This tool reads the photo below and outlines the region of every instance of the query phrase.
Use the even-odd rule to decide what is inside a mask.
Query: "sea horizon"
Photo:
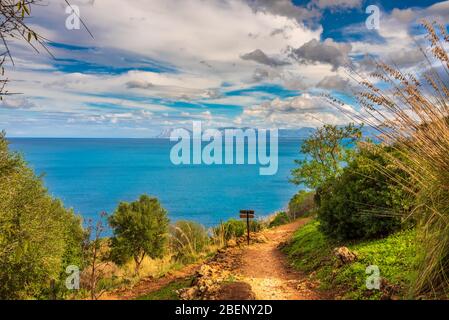
[[[159,198],[163,206],[167,209],[171,221],[192,220],[211,227],[231,218],[238,218],[239,209],[254,209],[258,218],[265,217],[282,210],[287,206],[289,200],[301,187],[289,183],[290,170],[295,167],[294,160],[300,157],[300,145],[302,138],[279,137],[279,170],[274,176],[260,176],[256,165],[174,165],[169,161],[170,149],[175,143],[164,137],[133,138],[37,137],[8,137],[11,149],[20,152],[37,174],[42,175],[45,185],[53,196],[62,200],[66,207],[71,208],[85,219],[96,219],[102,211],[111,214],[121,201],[133,201],[143,193]]]

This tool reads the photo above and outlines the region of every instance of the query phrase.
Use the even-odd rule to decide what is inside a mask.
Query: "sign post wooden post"
[[[250,225],[249,223],[250,219],[253,219],[255,214],[254,215],[254,210],[240,210],[240,218],[245,219],[246,219],[247,225],[247,240],[248,246],[250,243]]]

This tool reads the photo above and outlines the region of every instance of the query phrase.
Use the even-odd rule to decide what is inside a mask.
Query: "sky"
[[[0,127],[12,137],[153,137],[171,129],[191,127],[193,121],[202,121],[204,128],[236,127],[285,128],[317,127],[327,123],[342,125],[350,121],[347,116],[326,103],[321,94],[327,93],[341,98],[350,110],[361,111],[351,98],[354,88],[349,77],[348,68],[364,73],[369,67],[367,56],[395,64],[404,70],[414,72],[423,58],[416,45],[425,41],[420,19],[437,20],[446,24],[449,20],[449,1],[411,0],[380,1],[366,0],[133,0],[70,0],[71,6],[79,8],[79,15],[88,28],[72,28],[75,16],[64,0],[44,0],[41,5],[33,7],[27,23],[46,39],[51,56],[41,48],[36,52],[25,42],[9,39],[8,44],[14,59],[14,65],[8,61],[5,72],[9,80],[8,91],[17,94],[6,96],[0,104]],[[373,18],[372,12],[365,13],[370,4],[379,9],[378,29],[367,28],[366,21]]]

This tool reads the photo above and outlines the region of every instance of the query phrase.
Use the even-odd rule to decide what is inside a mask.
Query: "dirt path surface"
[[[203,299],[214,299],[231,300],[240,299],[275,300],[310,300],[331,298],[316,290],[317,284],[311,281],[307,276],[292,269],[289,265],[287,259],[279,248],[283,244],[290,239],[296,230],[306,223],[309,219],[301,219],[294,222],[274,228],[265,230],[254,236],[254,243],[241,245],[219,250],[215,257],[204,263],[185,267],[181,270],[172,273],[160,279],[144,279],[132,288],[107,294],[102,299],[133,299],[160,289],[174,281],[198,274],[198,270],[206,268],[216,274],[226,274],[226,278],[232,276],[235,280],[230,283],[226,281],[215,286],[215,290],[211,295],[202,294]],[[203,277],[203,285],[214,281],[215,275],[207,279]],[[202,298],[194,295],[190,299]]]
[[[257,243],[243,249],[241,257],[242,261],[242,265],[238,273],[242,281],[249,283],[255,295],[256,299],[265,300],[290,300],[319,299],[321,298],[314,289],[315,285],[309,281],[306,277],[290,268],[284,254],[280,251],[279,246],[290,238],[297,229],[307,222],[305,218],[292,223],[275,228],[263,231],[262,235],[267,239],[267,243]]]

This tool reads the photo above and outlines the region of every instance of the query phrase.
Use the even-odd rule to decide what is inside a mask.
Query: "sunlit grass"
[[[337,297],[347,299],[379,299],[383,292],[379,290],[368,290],[366,286],[366,268],[371,265],[379,266],[380,277],[385,279],[389,285],[398,286],[399,290],[399,298],[407,298],[408,287],[416,274],[416,242],[414,230],[401,231],[386,238],[355,243],[336,243],[327,239],[320,231],[318,221],[312,221],[296,232],[289,246],[284,249],[294,267],[309,274],[315,274],[315,279],[320,281],[320,289],[329,290],[337,293]],[[334,247],[346,245],[350,250],[356,253],[358,257],[356,261],[339,267],[332,252]]]

